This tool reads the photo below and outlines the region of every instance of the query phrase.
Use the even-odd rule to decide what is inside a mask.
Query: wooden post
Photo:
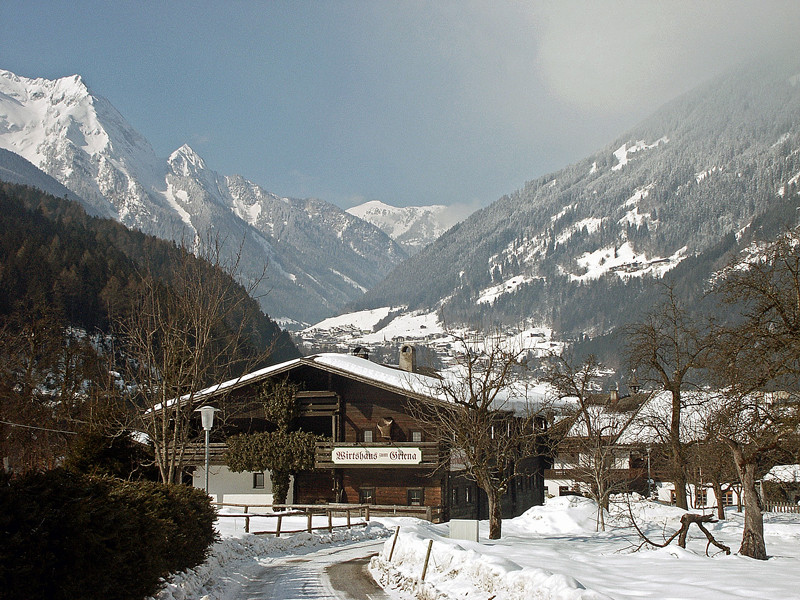
[[[390,562],[391,562],[395,547],[398,538],[400,527],[401,526],[397,526],[396,529],[388,560]]]
[[[245,516],[245,532],[248,533],[250,532],[250,518],[249,516]]]
[[[308,533],[312,533],[312,512],[309,508],[307,514],[307,529]]]
[[[328,523],[328,527],[329,533],[332,533],[333,529],[332,511],[329,507],[327,510]]]
[[[369,505],[366,505],[365,508],[365,521],[370,521],[370,509]]]
[[[351,511],[349,507],[346,510],[347,524],[347,528],[350,529],[351,527]]]
[[[430,558],[433,540],[431,539],[429,542],[427,550],[421,579],[424,581],[426,574],[429,562],[429,558]]]
[[[433,522],[432,513],[432,507],[428,506],[427,508],[426,506],[426,520],[430,522]]]
[[[282,520],[282,515],[279,514],[277,518],[277,520],[276,537],[280,537]]]

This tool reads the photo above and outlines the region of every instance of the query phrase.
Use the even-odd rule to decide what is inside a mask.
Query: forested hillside
[[[168,287],[171,274],[181,259],[182,250],[174,244],[127,228],[111,220],[89,217],[78,203],[56,198],[29,187],[0,183],[0,316],[4,319],[24,318],[27,312],[33,310],[45,312],[69,325],[90,331],[110,332],[113,319],[122,318],[145,272],[156,274]],[[261,312],[256,302],[251,300],[243,317],[253,322],[252,345],[256,352],[275,346],[271,362],[279,362],[299,355],[288,335]]]
[[[6,467],[21,471],[51,468],[70,456],[68,450],[98,443],[98,451],[105,453],[128,438],[129,431],[136,430],[144,390],[137,389],[128,378],[138,370],[153,374],[156,387],[166,388],[169,377],[186,369],[187,362],[197,355],[204,368],[166,391],[177,396],[246,371],[299,356],[290,336],[260,311],[259,305],[221,267],[196,258],[189,250],[127,228],[114,221],[89,217],[77,203],[59,199],[29,187],[0,182],[0,454],[10,461]],[[189,300],[204,301],[206,283],[210,291],[224,290],[223,319],[211,314],[216,298],[207,306],[191,306]],[[209,325],[204,329],[194,324],[205,319]]]
[[[550,325],[567,336],[599,335],[632,318],[648,302],[653,284],[669,272],[687,289],[702,290],[718,263],[720,246],[734,242],[759,215],[782,214],[788,227],[797,221],[791,209],[796,203],[800,173],[800,60],[774,59],[740,68],[669,103],[650,118],[583,161],[534,181],[469,217],[416,256],[401,265],[351,309],[405,305],[411,308],[443,309],[446,319],[485,327],[513,324],[527,319]]]

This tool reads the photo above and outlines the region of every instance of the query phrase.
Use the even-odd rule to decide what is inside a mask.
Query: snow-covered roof
[[[357,356],[332,353],[323,353],[301,358],[294,359],[249,373],[180,397],[179,402],[191,401],[198,403],[220,395],[293,369],[302,365],[317,367],[330,372],[337,372],[398,393],[420,397],[435,398],[439,379],[378,364]]]
[[[771,481],[789,483],[795,483],[800,482],[800,465],[796,464],[790,464],[786,465],[775,465],[763,478],[764,481]]]
[[[375,363],[354,355],[334,353],[323,353],[288,361],[252,372],[183,396],[178,401],[200,403],[219,395],[291,370],[300,366],[308,366],[339,374],[398,394],[417,398],[444,401],[449,400],[442,392],[442,379],[418,373],[413,373],[394,367]],[[547,395],[546,390],[540,386],[533,388],[517,385],[512,385],[497,396],[497,408],[522,412],[528,411],[530,401],[535,404],[544,402]],[[443,374],[444,380],[458,381],[458,372],[450,371]]]

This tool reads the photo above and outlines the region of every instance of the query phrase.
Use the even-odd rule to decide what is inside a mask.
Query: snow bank
[[[419,598],[439,599],[474,598],[478,599],[501,598],[509,600],[597,600],[608,597],[587,589],[574,578],[535,567],[523,567],[507,559],[482,553],[480,544],[460,541],[456,542],[439,534],[440,529],[425,523],[406,526],[385,543],[382,553],[371,560],[370,569],[373,576],[382,586],[412,594]],[[421,576],[429,544],[431,544],[431,552],[424,582]]]
[[[596,532],[597,510],[597,504],[590,499],[578,496],[564,496],[548,499],[544,506],[534,506],[519,517],[508,522],[510,528],[516,535],[534,534],[547,535],[569,533],[592,533]]]
[[[317,533],[311,534],[304,532],[281,538],[241,534],[236,537],[224,537],[214,545],[207,560],[196,568],[176,574],[170,577],[162,591],[149,600],[185,600],[202,598],[206,600],[225,597],[225,589],[232,578],[231,574],[247,572],[260,558],[297,553],[301,550],[327,544],[352,542],[369,539],[376,539],[390,535],[390,531],[380,524],[371,523],[365,527],[339,530],[329,533]]]

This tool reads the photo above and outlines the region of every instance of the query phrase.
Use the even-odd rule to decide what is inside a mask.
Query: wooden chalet
[[[609,460],[608,475],[618,488],[648,494],[648,470],[647,445],[630,434],[630,429],[640,409],[652,398],[653,394],[639,392],[638,387],[633,394],[622,397],[616,389],[606,393],[590,394],[586,401],[587,409],[592,416],[593,426],[601,430],[607,450],[605,460]],[[588,470],[583,466],[593,459],[584,456],[584,452],[591,449],[586,446],[585,429],[581,416],[576,408],[574,413],[554,426],[552,433],[560,439],[552,468],[545,470],[547,494],[551,496],[582,494],[591,484],[587,478]]]
[[[259,398],[262,386],[269,379],[284,378],[300,387],[295,397],[301,410],[297,425],[302,430],[324,435],[325,440],[316,444],[315,470],[295,475],[289,501],[296,504],[337,503],[368,503],[391,514],[413,514],[436,521],[458,518],[486,518],[488,511],[485,495],[464,474],[463,467],[451,460],[449,468],[440,469],[440,454],[445,450],[435,441],[426,439],[424,431],[413,417],[412,403],[440,402],[435,397],[439,378],[417,372],[413,347],[404,346],[401,352],[401,367],[373,364],[366,355],[322,354],[291,360],[209,388],[194,395],[198,405],[211,404],[222,409],[219,429],[213,431],[209,492],[222,502],[271,503],[269,473],[231,474],[224,465],[224,438],[234,434],[269,430]],[[543,464],[537,459],[527,459],[531,464],[504,498],[504,516],[513,516],[544,500]],[[203,444],[198,444],[188,460],[196,486],[202,487],[205,478]]]

